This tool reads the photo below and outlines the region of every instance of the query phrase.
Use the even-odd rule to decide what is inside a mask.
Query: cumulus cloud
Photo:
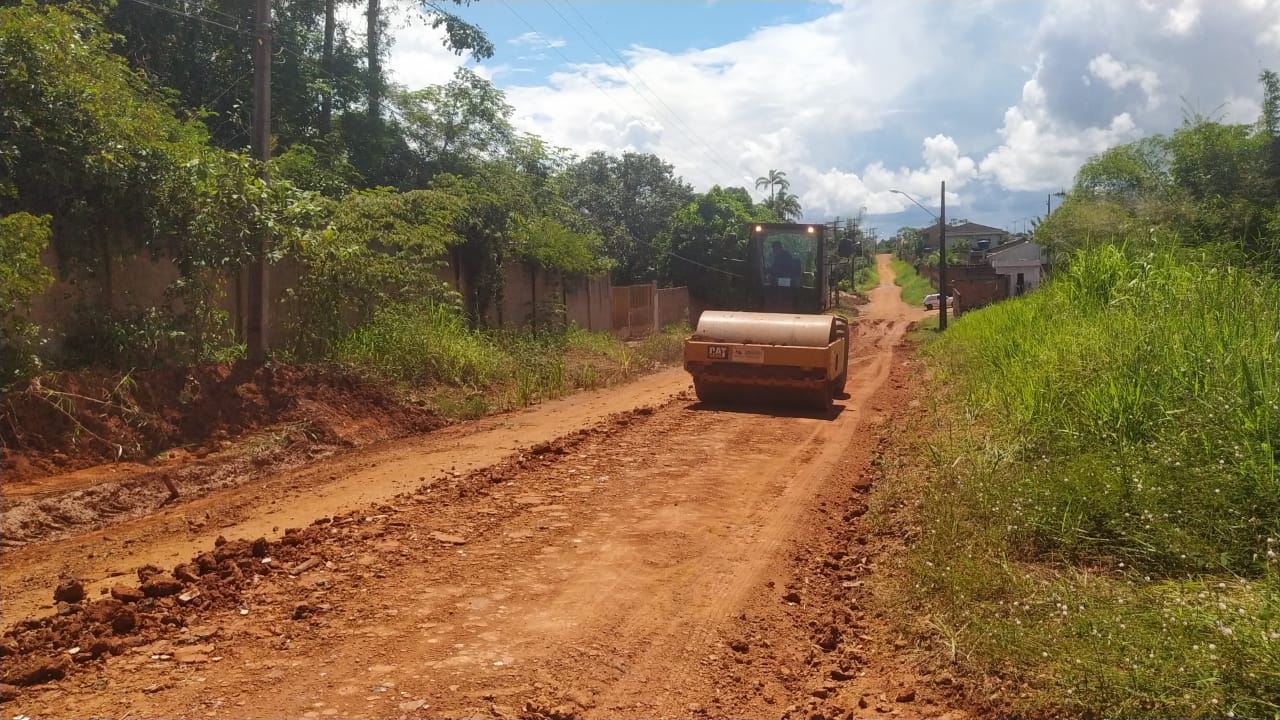
[[[961,190],[978,177],[977,163],[971,158],[962,155],[956,142],[948,136],[939,134],[925,139],[922,144],[923,167],[913,168],[903,166],[892,170],[879,160],[866,166],[860,174],[833,168],[821,173],[813,172],[802,175],[808,189],[800,196],[803,205],[851,215],[864,208],[869,215],[891,214],[913,209],[912,203],[894,190],[908,193],[927,207],[937,206],[942,182],[948,182],[947,204],[963,205]]]
[[[1157,94],[1159,79],[1154,71],[1138,66],[1128,66],[1118,61],[1109,53],[1104,53],[1089,61],[1088,69],[1091,75],[1101,80],[1113,90],[1121,90],[1132,84],[1140,87],[1147,97],[1148,107],[1155,108],[1161,100]]]
[[[1200,16],[1199,0],[1181,0],[1176,7],[1168,9],[1163,27],[1164,31],[1169,34],[1179,36],[1186,35],[1195,27]]]
[[[982,173],[990,175],[1004,188],[1022,191],[1055,190],[1069,185],[1081,163],[1090,156],[1115,145],[1131,141],[1141,134],[1128,112],[1115,115],[1106,126],[1077,128],[1064,125],[1049,112],[1046,91],[1039,81],[1042,64],[1024,85],[1021,102],[1007,109],[1001,130],[1002,144],[983,159],[980,166]]]
[[[840,0],[819,20],[760,27],[736,41],[674,53],[644,46],[642,37],[621,51],[628,65],[600,61],[565,64],[543,78],[504,65],[486,65],[489,78],[498,78],[516,112],[516,125],[578,152],[632,150],[659,154],[696,186],[741,185],[753,190],[754,178],[773,168],[786,170],[810,220],[838,214],[901,212],[911,206],[889,188],[900,189],[936,205],[939,180],[947,179],[950,203],[1007,209],[1011,192],[1055,190],[1069,185],[1081,162],[1107,147],[1176,128],[1186,111],[1217,112],[1227,121],[1249,122],[1257,115],[1258,69],[1280,67],[1280,0],[1163,1],[1049,0],[1041,6],[1008,0],[961,3],[927,0],[909,3],[862,3]],[[411,86],[445,81],[463,61],[442,48],[439,33],[414,26],[400,31],[390,65],[397,80]],[[554,40],[525,32],[503,44],[532,52]],[[939,26],[947,28],[946,43],[931,42]]]

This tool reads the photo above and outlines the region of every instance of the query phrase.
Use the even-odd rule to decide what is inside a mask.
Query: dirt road
[[[261,544],[249,560],[317,558],[309,571],[236,575],[234,602],[185,611],[170,602],[173,632],[53,683],[23,690],[4,710],[33,716],[108,715],[243,717],[485,716],[518,717],[798,716],[825,704],[828,717],[843,707],[864,716],[939,716],[947,704],[894,656],[885,630],[857,609],[875,582],[878,538],[858,528],[877,446],[901,428],[907,373],[899,341],[921,312],[900,302],[886,255],[880,258],[880,286],[856,323],[848,392],[829,416],[718,410],[696,404],[681,373],[667,373],[622,391],[479,424],[472,431],[394,444],[270,479],[259,488],[227,490],[170,511],[95,532],[4,553],[5,622],[45,604],[56,575],[69,569],[98,582],[90,592],[146,561],[168,566],[211,548],[214,535],[251,539],[324,519],[280,543]],[[212,519],[193,531],[189,523],[204,512]]]

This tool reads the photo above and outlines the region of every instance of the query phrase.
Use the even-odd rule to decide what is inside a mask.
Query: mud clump
[[[140,589],[145,596],[153,598],[165,597],[181,593],[184,587],[182,583],[173,576],[167,573],[159,573],[149,577],[142,585]]]
[[[63,602],[72,604],[81,602],[85,596],[85,591],[82,581],[75,579],[63,579],[54,590],[53,598],[55,602]]]
[[[24,658],[5,663],[3,678],[5,684],[20,687],[41,684],[62,679],[66,676],[72,665],[71,658],[66,654],[52,656],[40,656]]]
[[[122,584],[116,584],[110,590],[110,594],[112,598],[121,602],[132,603],[142,601],[146,596],[140,589]]]
[[[176,633],[197,622],[202,613],[240,605],[242,590],[259,576],[273,573],[272,564],[262,562],[267,556],[282,563],[297,563],[320,556],[312,546],[326,533],[322,525],[290,533],[291,543],[239,539],[230,541],[221,539],[213,551],[199,554],[189,562],[177,565],[172,572],[150,565],[138,568],[139,587],[118,584],[111,588],[110,596],[71,606],[70,613],[23,620],[9,627],[0,637],[0,655],[3,659],[3,683],[13,687],[24,687],[60,680],[78,668]],[[324,611],[325,606],[297,605],[294,615],[300,620]]]

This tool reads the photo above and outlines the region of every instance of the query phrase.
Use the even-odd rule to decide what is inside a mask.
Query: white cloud
[[[863,207],[871,215],[895,213],[914,209],[914,205],[894,190],[904,192],[914,197],[926,207],[937,207],[942,181],[948,182],[947,204],[963,204],[962,195],[958,192],[978,177],[977,166],[974,160],[961,154],[955,140],[943,134],[924,139],[922,154],[924,168],[901,167],[892,171],[879,161],[871,163],[859,174],[833,168],[821,173],[811,173],[804,178],[809,189],[801,195],[801,203],[807,207],[816,207],[838,212],[855,213]]]
[[[889,188],[900,189],[935,207],[939,181],[948,181],[948,203],[998,205],[1009,191],[1056,190],[1070,184],[1079,165],[1095,152],[1147,135],[1168,132],[1181,122],[1184,103],[1207,112],[1222,105],[1227,122],[1249,122],[1257,116],[1258,68],[1280,68],[1280,0],[1139,0],[1047,0],[1043,7],[1007,0],[962,3],[928,0],[906,3],[863,3],[841,0],[817,21],[764,26],[733,42],[679,52],[644,47],[642,36],[621,52],[642,81],[621,66],[597,61],[563,66],[544,80],[512,65],[486,64],[476,70],[502,82],[518,126],[578,152],[632,150],[660,154],[699,189],[713,184],[753,186],[754,178],[772,168],[786,170],[809,218],[855,214],[864,204],[870,214],[917,210]],[[400,30],[389,66],[398,81],[411,87],[446,81],[463,61],[441,47],[442,35],[418,24]],[[504,43],[496,63],[510,63],[564,41],[527,32]],[[348,9],[356,30],[363,28],[360,9]],[[946,43],[931,42],[938,27],[948,28]],[[999,226],[1002,217],[973,219]]]
[[[825,202],[840,195],[809,192],[808,181],[821,175],[818,169],[847,154],[852,137],[880,128],[904,105],[919,102],[908,94],[914,83],[943,61],[940,51],[926,44],[902,43],[902,38],[925,33],[929,20],[911,7],[839,8],[820,21],[763,27],[740,41],[676,54],[639,46],[624,51],[634,73],[614,64],[584,63],[553,74],[546,85],[508,87],[507,92],[522,127],[580,152],[630,150],[656,153],[672,162],[685,178],[704,188],[714,183],[753,186],[754,178],[771,168],[787,170],[808,209],[815,214],[847,210]]]
[[[467,63],[468,57],[456,55],[444,47],[445,32],[443,28],[434,29],[425,24],[415,10],[394,7],[386,12],[394,14],[389,18],[391,53],[386,62],[386,68],[394,82],[411,89],[449,82],[457,68]],[[353,6],[339,3],[337,10],[338,19],[346,23],[360,43],[364,43],[364,30],[367,26],[363,5]],[[478,74],[489,77],[493,70],[478,66],[474,68]]]
[[[1128,66],[1118,61],[1109,53],[1104,53],[1091,59],[1088,65],[1089,73],[1101,80],[1113,90],[1121,90],[1131,84],[1140,87],[1147,97],[1148,108],[1154,108],[1160,104],[1160,98],[1157,94],[1159,79],[1155,71],[1136,65]]]
[[[1181,0],[1177,6],[1167,11],[1164,26],[1164,31],[1169,34],[1177,36],[1185,36],[1195,27],[1200,17],[1199,0]]]
[[[980,165],[981,173],[992,176],[1003,188],[1021,191],[1056,190],[1070,185],[1078,168],[1090,156],[1115,145],[1131,141],[1142,134],[1127,111],[1113,117],[1108,125],[1101,127],[1074,128],[1057,121],[1048,110],[1048,96],[1039,79],[1044,66],[1041,62],[1031,79],[1024,84],[1021,103],[1006,109],[1000,134],[1004,142],[983,159]]]
[[[547,37],[535,31],[528,31],[510,39],[508,43],[519,46],[529,46],[539,48],[562,48],[567,44],[565,40],[559,38]]]

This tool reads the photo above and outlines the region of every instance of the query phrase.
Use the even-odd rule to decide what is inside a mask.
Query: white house
[[[1045,261],[1044,249],[1034,242],[1023,240],[1005,244],[990,251],[986,259],[998,276],[1004,276],[1008,297],[1016,297],[1038,286],[1041,281],[1042,268]]]

